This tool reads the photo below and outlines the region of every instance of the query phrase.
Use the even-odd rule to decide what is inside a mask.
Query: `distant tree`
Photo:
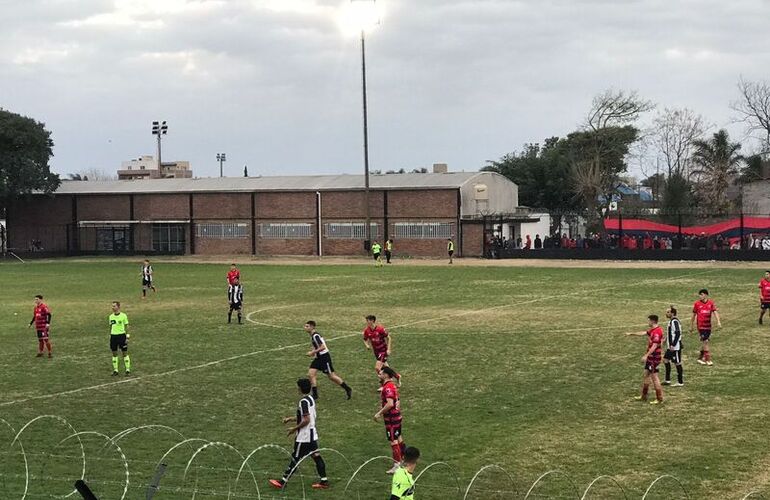
[[[736,180],[736,184],[743,185],[763,179],[763,169],[765,163],[761,155],[756,154],[746,158],[743,164],[739,170],[739,175]]]
[[[661,192],[665,186],[666,178],[665,174],[661,173],[656,173],[644,179],[640,182],[640,185],[646,187],[650,188],[652,191],[653,198],[656,202],[661,199]]]
[[[37,190],[48,193],[57,189],[60,184],[60,177],[50,171],[49,162],[52,155],[53,142],[49,131],[45,129],[44,124],[24,116],[0,109],[0,211],[4,212],[13,201],[19,197]]]
[[[731,177],[737,174],[739,166],[744,158],[740,155],[741,143],[731,143],[729,136],[726,130],[719,130],[708,140],[698,140],[694,142],[695,150],[693,157],[695,167],[693,173],[697,181],[698,194],[702,201],[705,208],[713,213],[721,213],[728,209],[729,202],[725,193],[730,185]]]
[[[588,114],[584,128],[596,131],[610,127],[621,127],[635,123],[643,113],[653,110],[655,106],[653,102],[642,99],[636,91],[628,91],[609,89],[599,94],[593,99],[592,106]]]
[[[677,223],[681,214],[686,213],[692,208],[693,202],[693,186],[687,177],[679,173],[675,173],[665,179],[663,186],[662,195],[660,206],[664,219],[671,223]]]
[[[737,120],[744,123],[749,134],[757,137],[761,143],[761,154],[767,159],[770,155],[770,81],[748,81],[741,78],[738,84],[740,97],[730,105],[737,114]]]
[[[667,108],[654,119],[651,134],[656,151],[656,156],[662,160],[668,177],[675,175],[688,177],[692,166],[692,156],[694,152],[694,142],[702,137],[708,128],[702,116],[687,108],[677,109]]]
[[[414,169],[409,173],[416,173],[421,174],[428,173],[428,169],[424,167],[420,168],[416,168]]]
[[[249,177],[248,173],[248,169],[246,165],[244,167],[243,173],[244,177]]]

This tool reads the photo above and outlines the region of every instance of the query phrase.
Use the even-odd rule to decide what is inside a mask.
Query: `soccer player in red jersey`
[[[47,305],[43,302],[43,295],[36,295],[34,300],[35,306],[32,319],[29,324],[30,328],[34,323],[38,339],[38,350],[37,357],[42,357],[44,354],[44,348],[47,348],[49,358],[52,358],[52,348],[49,337],[49,331],[51,319],[51,312]]]
[[[383,384],[381,394],[381,399],[382,407],[373,417],[376,422],[382,416],[385,426],[386,432],[386,436],[391,445],[394,464],[392,468],[386,472],[389,474],[394,474],[400,465],[404,451],[406,447],[403,440],[402,434],[402,418],[400,408],[399,392],[395,382],[397,374],[392,368],[386,366],[382,368],[378,375]]]
[[[712,366],[713,365],[710,352],[710,338],[712,331],[712,314],[716,320],[717,327],[721,328],[721,320],[716,306],[709,296],[708,289],[701,289],[699,292],[699,300],[694,303],[690,328],[693,329],[697,321],[697,327],[702,345],[699,358],[697,363]]]
[[[227,274],[227,282],[228,286],[234,284],[235,280],[236,279],[240,280],[240,272],[237,268],[236,264],[232,263],[229,271]]]
[[[375,366],[375,370],[378,375],[383,367],[388,367],[388,358],[391,354],[392,344],[392,338],[384,327],[380,324],[376,324],[376,316],[372,315],[365,316],[367,325],[363,331],[363,337],[366,348],[373,351],[376,361]],[[400,375],[396,374],[396,379],[400,387]]]
[[[760,296],[760,314],[758,322],[761,326],[763,323],[763,318],[767,310],[770,309],[770,271],[765,271],[765,275],[763,279],[759,282]]]
[[[658,374],[662,356],[662,344],[664,335],[663,330],[658,324],[659,318],[657,315],[648,315],[649,329],[645,331],[628,333],[625,335],[632,336],[648,336],[648,345],[646,353],[641,359],[644,364],[644,373],[641,394],[634,399],[641,401],[647,401],[649,386],[652,380],[657,398],[649,403],[652,404],[659,404],[663,402],[663,397],[662,386]]]

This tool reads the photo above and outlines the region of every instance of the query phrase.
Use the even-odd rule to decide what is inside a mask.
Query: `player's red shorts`
[[[652,373],[658,373],[659,369],[660,359],[647,358],[644,369],[649,372]]]
[[[396,441],[401,435],[402,430],[400,421],[398,424],[385,425],[386,437],[388,441]]]
[[[381,351],[377,352],[374,352],[375,359],[380,362],[384,362],[383,363],[387,362],[388,358],[388,356],[387,351]]]

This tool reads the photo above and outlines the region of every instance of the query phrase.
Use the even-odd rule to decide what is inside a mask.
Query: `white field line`
[[[176,369],[154,374],[142,375],[64,391],[27,397],[0,403],[0,408],[36,400],[49,399],[95,390],[157,378],[164,377],[195,370],[202,369],[245,358],[267,353],[283,351],[307,346],[307,341],[299,344],[295,344],[245,353],[196,365]],[[659,283],[716,272],[718,270],[708,270],[701,272],[667,278],[660,280],[646,280],[622,286],[621,285],[599,288],[587,291],[583,290],[551,296],[541,297],[527,301],[500,305],[474,310],[444,315],[439,317],[424,319],[390,327],[391,330],[403,328],[409,326],[456,317],[496,310],[506,307],[510,307],[577,295],[637,286],[650,282]],[[278,325],[270,325],[257,322],[249,318],[254,313],[249,313],[246,318],[253,323],[280,329],[296,330],[295,328]],[[357,331],[327,339],[328,342],[349,338],[361,334]],[[296,303],[291,305],[278,306],[263,309],[253,312],[262,312],[274,309],[296,307]]]

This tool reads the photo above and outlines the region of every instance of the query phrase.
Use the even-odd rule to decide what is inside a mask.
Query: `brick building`
[[[8,212],[9,247],[22,251],[27,250],[31,241],[37,241],[44,252],[54,254],[114,253],[119,254],[300,255],[307,256],[364,255],[365,215],[363,177],[354,175],[178,179],[95,182],[64,182],[53,195],[33,195],[17,202]],[[425,256],[444,255],[448,236],[454,238],[459,255],[482,256],[485,234],[492,222],[532,222],[525,209],[518,208],[518,187],[501,175],[488,172],[372,175],[370,181],[371,239],[382,241],[392,237],[397,255]]]

